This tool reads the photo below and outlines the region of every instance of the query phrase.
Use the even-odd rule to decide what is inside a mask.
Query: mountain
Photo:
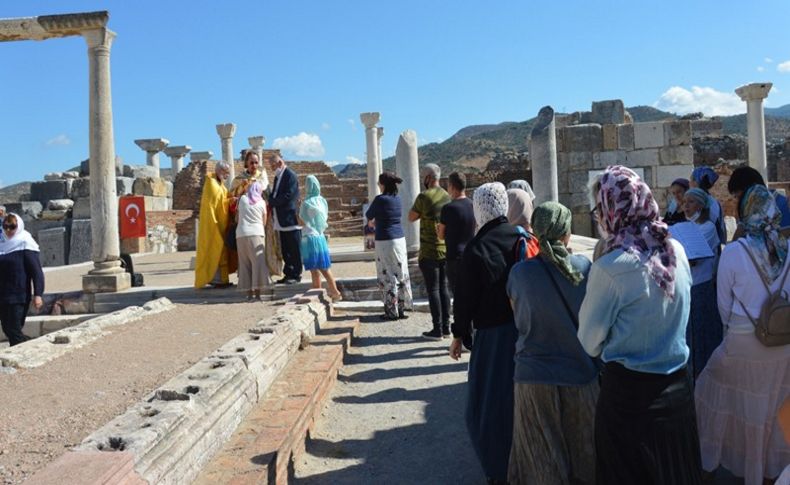
[[[440,143],[430,143],[419,147],[420,164],[437,163],[446,174],[453,170],[472,171],[484,171],[492,160],[512,159],[528,151],[528,140],[535,118],[520,122],[508,121],[496,124],[471,125],[460,129],[451,137]],[[765,108],[766,136],[769,141],[783,140],[790,136],[790,104],[776,108]],[[664,121],[678,119],[678,115],[649,106],[636,106],[627,108],[634,122]],[[747,136],[746,114],[718,117],[722,122],[724,134],[735,134]],[[337,174],[342,177],[365,177],[365,165],[354,165],[346,167]],[[388,157],[383,162],[385,170],[394,170],[394,157]]]

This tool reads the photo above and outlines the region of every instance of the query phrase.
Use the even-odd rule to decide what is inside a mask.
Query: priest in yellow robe
[[[230,201],[225,183],[231,173],[226,162],[218,162],[215,167],[215,173],[207,175],[203,187],[200,208],[195,270],[195,288],[202,288],[209,283],[216,287],[223,287],[229,285],[228,253],[224,243],[229,220],[228,214]]]

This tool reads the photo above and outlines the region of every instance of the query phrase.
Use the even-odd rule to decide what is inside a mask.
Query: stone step
[[[287,484],[292,464],[305,450],[305,441],[330,394],[342,364],[343,356],[359,326],[358,319],[336,319],[322,326],[320,333],[313,338],[309,346],[295,355],[283,372],[269,389],[266,395],[241,423],[224,447],[203,470],[201,474],[193,483],[197,485],[230,484],[238,485]]]
[[[333,304],[333,307],[337,310],[344,311],[381,313],[383,308],[381,299],[377,300],[355,301],[341,301]],[[424,313],[430,312],[429,304],[427,299],[418,299],[413,301],[413,309],[412,311]]]
[[[82,322],[99,315],[95,313],[85,313],[87,314],[65,315],[50,315],[28,316],[23,327],[23,333],[29,337],[36,338],[59,330],[77,325]],[[5,334],[0,334],[0,341],[7,341]]]
[[[70,484],[97,485],[144,485],[148,483],[134,471],[134,454],[127,452],[119,451],[114,453],[100,452],[77,452],[67,453],[29,479],[24,483],[33,485]]]

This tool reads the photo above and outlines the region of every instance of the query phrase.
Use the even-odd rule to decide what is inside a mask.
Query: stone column
[[[171,158],[171,168],[173,180],[175,180],[175,176],[183,169],[183,160],[186,154],[191,151],[191,146],[171,146],[164,149],[165,154]]]
[[[767,97],[772,87],[772,83],[752,83],[740,87],[735,90],[736,94],[747,103],[747,120],[749,165],[761,173],[766,182],[768,181],[765,126],[763,100]]]
[[[236,125],[232,123],[225,123],[216,125],[217,132],[221,139],[222,149],[222,159],[230,166],[230,175],[227,181],[229,187],[235,176],[235,166],[234,162],[232,140],[236,130]]]
[[[160,138],[158,139],[142,139],[134,140],[134,143],[139,147],[146,152],[146,164],[155,168],[158,174],[160,169],[159,156],[159,152],[163,151],[169,144],[169,140]]]
[[[110,67],[110,49],[116,33],[104,28],[82,31],[88,46],[89,68],[89,145],[90,193],[91,217],[95,223],[91,225],[93,269],[83,276],[83,290],[88,293],[121,291],[131,286],[130,275],[120,267],[120,247],[118,227],[118,202],[116,193],[114,140],[112,110]]]
[[[190,161],[193,162],[203,161],[207,160],[211,160],[213,156],[213,151],[194,151],[190,153]]]
[[[546,106],[540,110],[535,124],[531,132],[529,143],[529,154],[532,168],[533,190],[536,197],[534,203],[536,205],[548,201],[558,201],[558,188],[557,155],[554,111],[552,107]]]
[[[257,154],[261,167],[263,167],[263,147],[266,140],[264,136],[251,136],[253,137],[248,137],[248,141],[252,150]]]
[[[409,223],[408,214],[420,190],[418,147],[418,140],[415,130],[406,130],[400,134],[396,149],[396,173],[403,181],[400,187],[399,193],[401,197],[403,207],[402,214],[402,223],[405,234],[407,250],[410,254],[419,251],[420,245],[419,233],[420,229],[419,221]]]
[[[382,139],[384,135],[384,128],[379,126],[377,129],[377,174],[381,174],[383,171],[383,167],[382,148],[381,150],[382,143]]]
[[[377,182],[379,173],[378,175],[377,155],[378,151],[377,144],[378,131],[376,125],[380,119],[380,113],[377,112],[361,113],[360,118],[366,129],[366,152],[367,168],[368,190],[368,202],[370,204],[379,193]]]

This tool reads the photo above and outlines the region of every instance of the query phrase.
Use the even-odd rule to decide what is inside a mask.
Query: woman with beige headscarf
[[[533,212],[533,201],[534,197],[521,188],[511,188],[507,190],[508,204],[507,218],[509,223],[515,226],[525,238],[526,242],[526,246],[519,248],[519,260],[531,258],[539,253],[539,246],[537,237],[533,233],[530,223]]]

